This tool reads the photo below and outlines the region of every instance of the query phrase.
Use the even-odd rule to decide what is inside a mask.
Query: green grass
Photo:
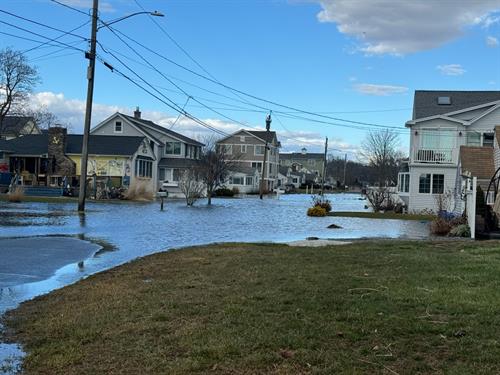
[[[75,284],[23,304],[5,316],[9,339],[22,342],[28,354],[24,365],[26,374],[362,374],[411,374],[418,373],[487,374],[500,373],[499,307],[500,244],[496,242],[471,242],[379,241],[324,248],[295,248],[282,245],[215,245],[156,254],[90,277]]]
[[[430,221],[434,219],[435,217],[431,215],[417,214],[400,214],[392,212],[343,212],[337,211],[339,212],[331,212],[327,214],[328,216],[341,217],[371,218],[374,219],[390,219],[405,220]]]

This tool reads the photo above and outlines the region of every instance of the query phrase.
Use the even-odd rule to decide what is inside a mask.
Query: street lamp
[[[265,180],[266,162],[267,157],[268,141],[268,137],[272,120],[271,118],[271,114],[266,115],[266,131],[267,133],[265,139],[265,145],[263,163],[262,169],[262,173],[260,187],[260,199],[263,199],[264,187]]]
[[[79,197],[78,202],[78,212],[85,212],[86,185],[87,175],[88,149],[89,138],[91,119],[93,95],[94,86],[95,64],[97,33],[98,29],[121,21],[136,15],[147,14],[154,16],[165,16],[161,13],[156,11],[152,12],[138,12],[107,22],[101,21],[102,25],[98,27],[98,0],[93,0],[92,20],[90,46],[90,52],[85,54],[89,61],[87,73],[88,84],[87,91],[86,110],[85,114],[84,131],[82,145],[81,170],[80,175]]]

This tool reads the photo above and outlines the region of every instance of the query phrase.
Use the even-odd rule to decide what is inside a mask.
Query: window
[[[245,141],[245,136],[240,136],[240,142],[244,143]]]
[[[181,142],[166,142],[165,145],[165,154],[168,155],[181,155]]]
[[[114,127],[114,132],[117,133],[122,133],[123,131],[122,122],[120,121],[116,121]]]
[[[242,154],[246,154],[247,152],[247,145],[241,145],[240,147],[240,151]]]
[[[159,171],[159,180],[164,181],[165,179],[166,174],[165,172],[165,168],[160,168]]]
[[[429,174],[421,174],[419,180],[419,193],[430,193],[431,175]]]
[[[257,169],[260,173],[262,170],[262,162],[252,162],[252,168]]]
[[[443,194],[444,192],[444,175],[442,174],[433,174],[432,177],[432,193],[435,194]]]
[[[231,155],[232,153],[232,145],[224,144],[222,144],[218,146],[221,151],[225,154],[227,155]]]
[[[172,180],[175,182],[176,182],[180,181],[182,174],[182,170],[178,169],[173,169],[173,176]]]
[[[244,185],[244,178],[242,177],[230,177],[229,179],[229,183],[235,185]]]
[[[265,146],[259,145],[255,145],[254,154],[257,155],[264,155],[264,152]]]
[[[253,177],[246,177],[246,178],[245,184],[247,185],[251,185],[249,186],[253,185]]]
[[[438,105],[451,105],[451,97],[447,96],[441,96],[437,98]]]
[[[468,132],[467,135],[467,145],[470,146],[481,146],[481,134],[477,132]]]
[[[492,133],[484,133],[483,136],[483,146],[489,147],[493,147],[494,141],[494,134]]]
[[[135,175],[139,177],[147,177],[151,178],[152,176],[152,165],[153,165],[152,161],[140,159],[137,159],[136,162]]]
[[[410,174],[408,173],[400,173],[398,177],[398,192],[407,193],[409,192],[409,186]]]
[[[493,191],[488,191],[486,194],[486,204],[489,205],[494,205],[495,201],[495,195]]]

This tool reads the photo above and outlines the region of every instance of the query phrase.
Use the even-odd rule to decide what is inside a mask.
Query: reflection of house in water
[[[68,135],[66,129],[59,127],[51,127],[47,133],[34,135],[28,135],[0,143],[0,163],[3,171],[18,175],[20,184],[27,186],[35,186],[60,187],[64,179],[69,184],[76,186],[79,182],[81,162],[82,135]],[[153,188],[152,171],[157,162],[145,137],[127,136],[129,137],[98,136],[90,135],[89,143],[88,176],[95,175],[97,179],[109,180],[112,185],[117,187],[130,184],[134,179],[150,182]]]

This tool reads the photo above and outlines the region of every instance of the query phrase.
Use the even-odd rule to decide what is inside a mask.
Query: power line
[[[56,0],[51,0],[52,2],[67,8],[79,13],[83,14],[84,15],[90,17],[90,14],[87,13],[83,11],[71,6]]]
[[[87,25],[91,21],[86,21],[86,22],[75,28],[62,34],[59,36],[48,41],[44,42],[39,45],[35,47],[33,47],[22,52],[23,53],[31,52],[32,51],[42,47],[50,42],[55,41],[67,35],[70,35],[72,32],[77,30]]]
[[[88,38],[86,38],[80,35],[50,26],[34,20],[26,18],[4,10],[0,9],[0,12],[3,13],[10,15],[17,18],[43,27],[69,35],[88,41]]]

